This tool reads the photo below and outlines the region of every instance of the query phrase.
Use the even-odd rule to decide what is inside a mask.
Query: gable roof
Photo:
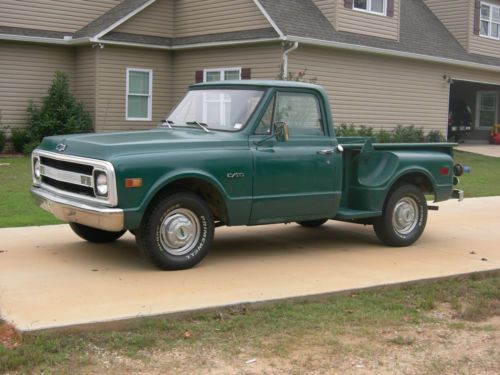
[[[286,35],[286,39],[291,41],[298,40],[305,43],[316,41],[323,41],[325,45],[335,45],[339,47],[351,45],[418,55],[490,65],[500,66],[500,59],[493,57],[471,54],[467,52],[422,0],[401,0],[400,36],[399,41],[353,33],[337,31],[312,0],[255,0],[260,2],[265,11],[274,21],[279,29]]]
[[[73,36],[75,38],[94,37],[98,37],[116,27],[144,9],[145,8],[155,2],[157,0],[124,0],[113,8],[88,24],[76,32]]]

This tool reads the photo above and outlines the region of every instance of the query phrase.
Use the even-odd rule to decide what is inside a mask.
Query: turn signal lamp
[[[142,178],[128,178],[126,179],[125,180],[125,187],[128,188],[138,188],[142,187]]]

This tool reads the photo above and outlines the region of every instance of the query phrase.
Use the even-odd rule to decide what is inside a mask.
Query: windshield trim
[[[179,106],[189,92],[194,91],[224,90],[243,91],[252,91],[261,92],[262,94],[255,106],[253,110],[249,115],[247,119],[241,128],[232,130],[222,129],[218,128],[206,127],[211,131],[223,132],[230,133],[237,133],[242,131],[248,127],[248,125],[254,116],[257,110],[261,106],[262,102],[266,97],[267,88],[256,86],[245,86],[225,85],[209,86],[209,82],[207,85],[190,87],[186,93],[176,104],[168,114],[165,118],[168,121],[171,115]],[[172,128],[177,128],[200,129],[199,127],[183,124],[171,123]],[[161,127],[165,126],[160,125]]]

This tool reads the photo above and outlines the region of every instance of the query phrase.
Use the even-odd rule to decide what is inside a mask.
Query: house
[[[56,1],[52,0],[0,0],[0,127],[23,127],[26,123],[26,107],[30,99],[38,100],[44,96],[56,70],[66,71],[75,94],[92,114],[96,131],[105,131],[152,128],[162,119],[182,96],[189,85],[195,82],[226,79],[276,79],[284,75],[306,71],[306,77],[314,78],[328,91],[335,121],[382,128],[413,124],[426,130],[439,130],[446,134],[450,102],[463,100],[473,111],[475,128],[488,130],[498,119],[500,83],[500,0],[458,0],[85,0]]]

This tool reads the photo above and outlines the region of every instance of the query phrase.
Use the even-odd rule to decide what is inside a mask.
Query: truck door
[[[330,218],[334,216],[340,202],[342,156],[335,151],[337,143],[329,134],[325,110],[321,106],[321,102],[315,92],[306,92],[280,91],[275,94],[250,141],[254,164],[253,197],[250,224]],[[272,134],[273,124],[284,121],[289,127],[289,139],[285,142],[278,141]]]

